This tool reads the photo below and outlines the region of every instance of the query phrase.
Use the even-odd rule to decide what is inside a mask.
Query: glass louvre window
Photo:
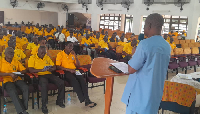
[[[101,14],[100,17],[100,23],[99,27],[103,29],[109,29],[116,30],[120,29],[121,23],[121,15],[119,14]]]

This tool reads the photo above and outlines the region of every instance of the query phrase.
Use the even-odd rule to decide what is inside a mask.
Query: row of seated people
[[[75,69],[79,67],[80,65],[79,61],[74,51],[73,50],[73,43],[71,42],[66,42],[65,44],[65,48],[62,52],[58,53],[56,60],[56,64],[54,64],[50,57],[46,54],[47,50],[45,46],[44,46],[40,42],[40,46],[34,47],[38,49],[29,59],[28,62],[28,68],[25,68],[22,63],[22,58],[20,62],[19,59],[19,54],[14,50],[19,50],[15,48],[16,46],[16,40],[10,39],[8,42],[8,46],[4,51],[0,60],[0,76],[2,76],[4,81],[3,80],[5,90],[7,91],[11,98],[16,108],[17,113],[27,114],[26,110],[28,109],[28,105],[29,91],[28,87],[25,82],[21,80],[21,78],[14,74],[12,73],[20,71],[22,74],[30,72],[31,73],[35,73],[40,76],[39,77],[39,84],[42,88],[41,92],[42,98],[42,112],[44,113],[48,113],[48,110],[46,105],[47,103],[47,86],[48,82],[51,82],[57,85],[58,89],[58,95],[57,99],[56,104],[63,108],[66,106],[63,104],[64,96],[64,81],[57,77],[51,72],[53,72],[57,69],[59,70],[63,70],[65,73],[65,80],[67,80],[73,87],[75,92],[76,92],[81,103],[85,101],[85,106],[93,107],[96,106],[96,103],[90,101],[88,94],[86,85],[84,80],[82,76],[76,76],[75,73]],[[23,102],[19,99],[17,91],[16,87],[23,91]],[[45,43],[46,39],[42,39],[41,42]],[[45,66],[52,66],[47,69],[45,69]]]

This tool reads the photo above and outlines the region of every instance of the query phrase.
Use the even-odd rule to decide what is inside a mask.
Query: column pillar
[[[139,35],[141,32],[142,24],[142,20],[144,18],[140,15],[133,15],[133,20],[132,33],[136,34],[134,35]]]
[[[66,16],[67,18],[66,14],[67,16],[66,12],[58,12],[58,25],[66,27]]]
[[[121,24],[120,31],[124,31],[125,25],[125,14],[122,14],[121,17]]]
[[[91,14],[91,27],[93,31],[95,31],[93,30],[99,31],[100,15],[101,14]]]

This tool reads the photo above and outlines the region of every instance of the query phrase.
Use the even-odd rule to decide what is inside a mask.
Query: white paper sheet
[[[13,72],[14,74],[19,75],[23,75],[25,74],[21,74],[21,72]]]
[[[126,63],[122,62],[117,62],[119,63],[109,63],[114,66],[118,69],[122,71],[123,73],[128,74],[128,65]]]
[[[200,72],[195,72],[190,74],[192,77],[193,78],[195,79],[200,78]]]
[[[191,81],[192,77],[190,74],[184,74],[178,73],[176,76],[182,79],[190,79]]]
[[[82,75],[79,70],[76,70],[76,75]]]

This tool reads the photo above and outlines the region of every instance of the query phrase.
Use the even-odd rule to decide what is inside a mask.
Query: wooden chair
[[[195,43],[189,43],[188,45],[190,48],[195,47]]]
[[[193,39],[189,41],[192,43],[195,43],[195,40]]]
[[[191,43],[191,41],[187,39],[186,38],[185,43]]]
[[[183,48],[187,48],[188,46],[189,48],[188,43],[185,43],[181,44],[182,49]]]
[[[179,44],[181,44],[186,43],[185,40],[179,40]]]

